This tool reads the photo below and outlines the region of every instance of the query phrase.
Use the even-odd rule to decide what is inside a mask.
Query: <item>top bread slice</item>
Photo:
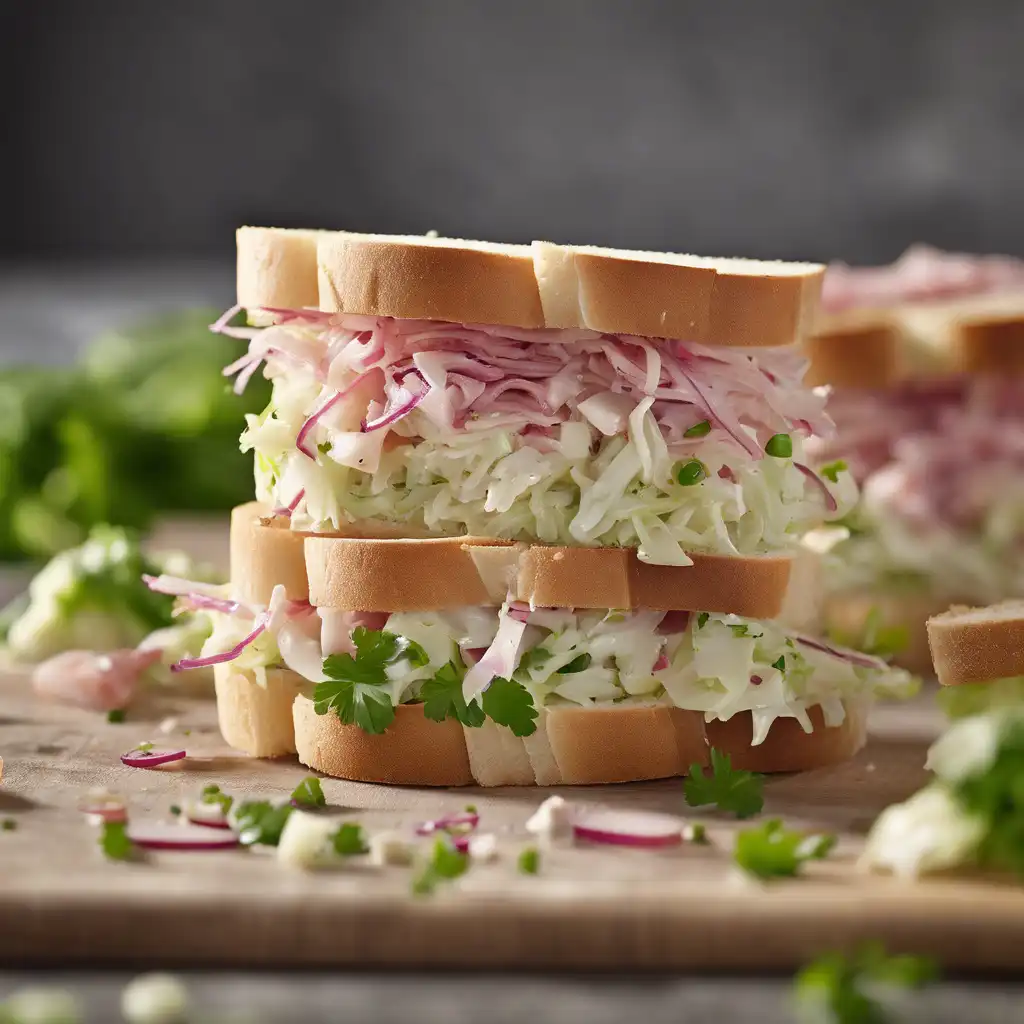
[[[929,644],[938,681],[945,686],[987,682],[1024,675],[1024,601],[1013,600],[986,607],[976,608],[954,606],[949,611],[929,619],[927,625]]]
[[[805,343],[810,365],[805,381],[810,387],[824,384],[852,388],[885,388],[909,379],[955,374],[999,374],[1018,375],[1024,373],[1024,296],[1014,294],[981,296],[952,303],[921,303],[884,310],[859,310],[822,318],[816,331]]]
[[[821,265],[736,259],[711,259],[696,256],[556,245],[539,241],[527,246],[421,236],[366,235],[344,232],[309,232],[247,227],[238,230],[238,303],[246,308],[309,308],[323,311],[528,328],[584,328],[602,332],[742,347],[786,346],[800,341],[813,327],[824,271]]]

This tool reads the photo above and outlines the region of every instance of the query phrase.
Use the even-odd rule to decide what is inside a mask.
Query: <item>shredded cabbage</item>
[[[686,551],[751,554],[790,549],[805,531],[852,509],[857,489],[849,473],[825,484],[802,463],[804,437],[830,432],[823,396],[800,386],[805,363],[790,350],[758,350],[756,358],[743,351],[582,331],[533,331],[415,321],[313,314],[272,328],[274,345],[254,337],[246,370],[264,358],[274,383],[272,405],[260,416],[249,416],[240,446],[255,453],[258,498],[276,507],[292,507],[301,493],[293,526],[332,529],[361,519],[397,523],[426,534],[469,534],[553,543],[638,546],[640,559],[659,564],[690,565]],[[764,445],[776,433],[788,433],[793,443],[792,458],[765,457]],[[679,472],[696,461],[698,479]],[[362,382],[320,414],[338,393]],[[319,343],[319,359],[310,357],[311,338]]]

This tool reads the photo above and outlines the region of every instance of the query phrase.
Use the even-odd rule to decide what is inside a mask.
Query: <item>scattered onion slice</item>
[[[79,806],[79,810],[85,814],[89,823],[95,825],[101,825],[105,823],[124,823],[128,820],[127,807],[122,799],[112,796],[105,798],[101,797],[85,799]]]
[[[416,828],[416,834],[423,836],[430,835],[439,831],[450,832],[470,832],[476,828],[479,822],[479,814],[472,812],[465,812],[446,815],[440,818],[423,822]]]
[[[125,766],[136,768],[153,768],[165,764],[184,759],[187,755],[185,750],[144,752],[137,749],[121,755],[120,759]]]
[[[192,801],[185,807],[185,818],[190,824],[200,827],[219,829],[230,829],[231,826],[222,804],[209,804],[198,801]]]
[[[237,846],[239,841],[234,832],[226,829],[204,827],[197,825],[177,825],[158,821],[129,824],[127,831],[128,838],[138,846],[145,849],[194,851],[228,849]]]
[[[598,844],[651,848],[660,848],[682,844],[683,821],[675,817],[655,812],[629,811],[596,808],[577,812],[573,818],[572,827],[575,838]]]

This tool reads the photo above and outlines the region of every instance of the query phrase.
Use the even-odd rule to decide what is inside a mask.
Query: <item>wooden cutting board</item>
[[[96,833],[74,809],[87,786],[107,786],[125,794],[135,817],[168,817],[168,808],[212,781],[234,794],[287,794],[307,772],[295,760],[255,761],[231,752],[218,737],[212,700],[165,698],[125,725],[110,725],[100,716],[37,704],[21,676],[0,677],[0,754],[4,759],[0,814],[17,820],[17,831],[0,831],[0,962],[256,966],[430,966],[553,969],[790,969],[824,949],[880,938],[895,949],[934,954],[948,968],[1021,969],[1024,965],[1024,891],[979,880],[939,880],[911,885],[855,872],[864,832],[881,808],[921,787],[925,749],[940,722],[928,704],[879,710],[870,746],[849,766],[769,781],[765,814],[782,816],[790,826],[838,831],[841,840],[834,855],[793,881],[761,886],[738,877],[729,863],[735,825],[704,814],[714,846],[659,852],[583,846],[545,851],[539,877],[517,875],[514,855],[529,839],[522,827],[541,797],[537,790],[414,790],[323,780],[328,801],[369,828],[413,828],[416,822],[476,803],[483,830],[498,833],[503,856],[428,899],[411,897],[409,869],[354,866],[328,873],[300,874],[282,867],[270,851],[153,854],[141,865],[105,861],[96,847]],[[563,790],[565,797],[591,804],[686,813],[679,781]],[[187,762],[150,771],[123,768],[117,756],[145,738],[189,749]],[[173,713],[179,724],[169,738],[158,733],[157,723]]]

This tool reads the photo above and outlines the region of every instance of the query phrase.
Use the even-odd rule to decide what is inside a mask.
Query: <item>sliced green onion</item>
[[[688,438],[703,437],[710,433],[711,425],[709,420],[703,420],[693,425],[684,432],[684,437]]]
[[[680,467],[677,474],[677,479],[680,484],[684,486],[691,486],[699,483],[706,478],[706,467],[698,460],[691,460]]]
[[[778,458],[791,458],[793,451],[792,440],[789,434],[781,433],[772,436],[767,443],[765,447],[766,453],[770,456]]]

